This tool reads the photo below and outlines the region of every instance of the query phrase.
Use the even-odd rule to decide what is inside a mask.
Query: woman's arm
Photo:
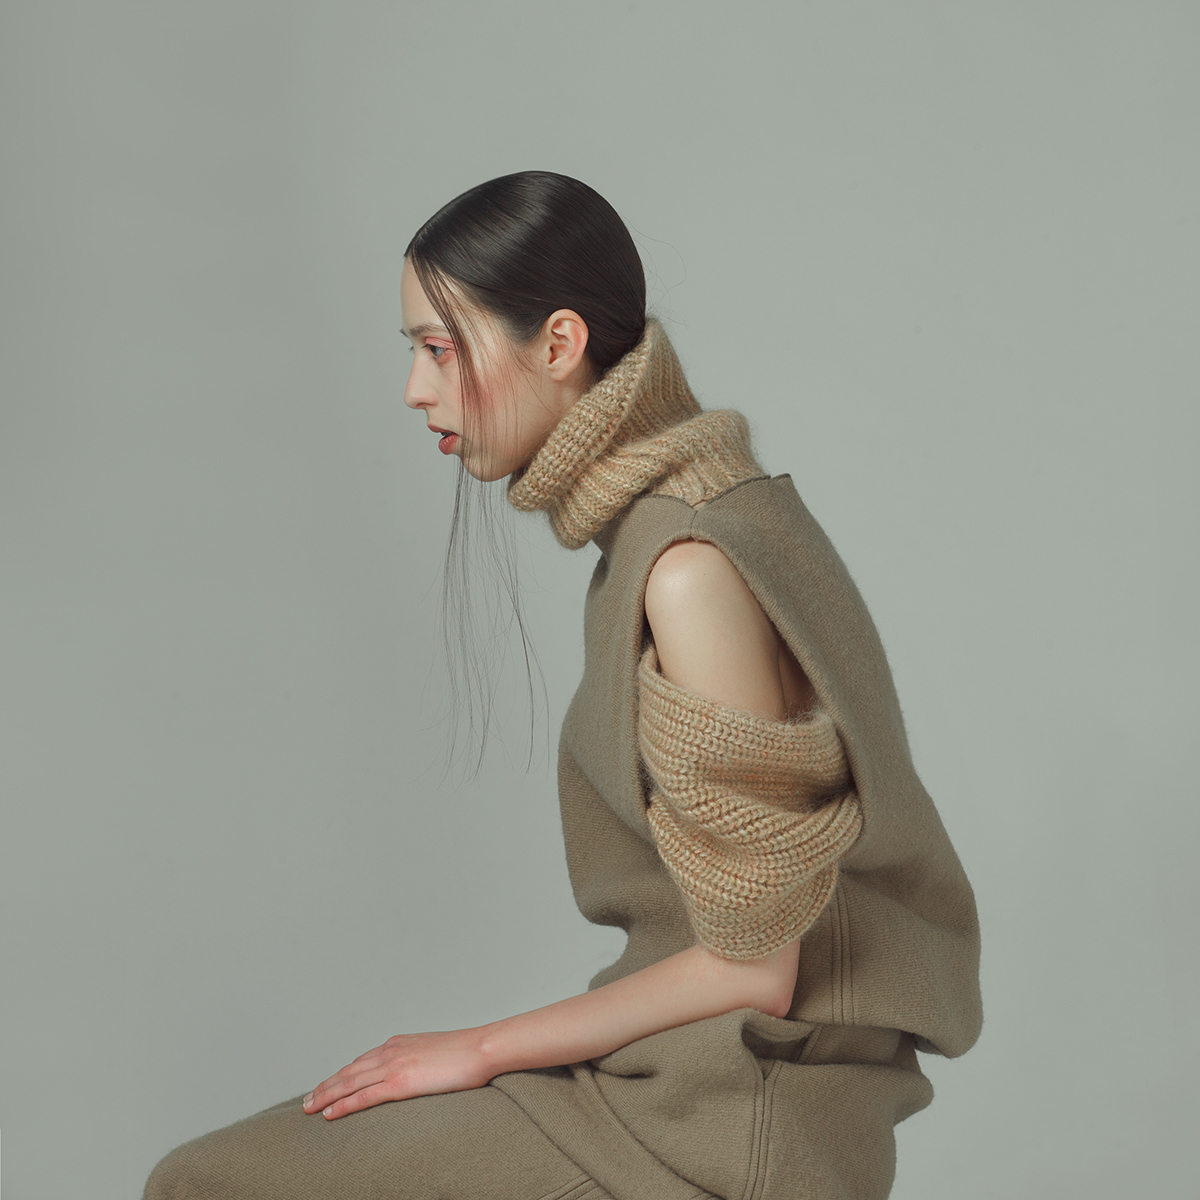
[[[580,1062],[603,1055],[650,1034],[748,1006],[783,1017],[791,1004],[799,949],[798,940],[762,959],[726,961],[698,944],[604,986],[536,1010],[472,1029],[396,1036],[363,1055],[318,1086],[304,1102],[305,1111],[333,1119],[383,1102],[480,1087],[504,1072]]]
[[[736,961],[724,959],[698,944],[598,989],[475,1029],[397,1036],[360,1057],[316,1088],[304,1102],[305,1111],[336,1118],[382,1102],[478,1087],[504,1072],[578,1062],[597,1057],[653,1033],[745,1007],[784,1017],[792,1001],[799,950],[798,940],[763,958]],[[735,708],[782,720],[802,700],[807,681],[788,674],[777,633],[730,561],[712,545],[690,541],[673,544],[657,561],[648,581],[645,604],[663,675],[672,682]]]
[[[656,1032],[742,1008],[755,1008],[779,1017],[785,1016],[792,1002],[799,947],[798,940],[771,955],[759,959],[736,961],[723,959],[698,944],[598,989],[480,1028],[482,1053],[493,1075],[527,1068],[560,1065],[598,1057]]]

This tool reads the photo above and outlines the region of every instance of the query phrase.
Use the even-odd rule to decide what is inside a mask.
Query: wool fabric
[[[669,682],[658,670],[656,648],[650,644],[639,662],[639,744],[654,785],[646,813],[660,854],[681,892],[697,938],[717,955],[732,959],[757,958],[780,948],[809,930],[831,898],[837,881],[837,862],[861,830],[861,811],[834,722],[819,705],[792,721],[778,721],[739,711]]]
[[[932,1099],[915,1048],[957,1056],[973,1045],[980,1028],[978,925],[972,891],[936,810],[913,768],[899,705],[879,635],[845,566],[787,476],[768,477],[751,454],[746,423],[735,411],[701,412],[661,325],[649,321],[642,341],[568,411],[508,490],[516,508],[543,511],[562,544],[599,550],[584,606],[584,675],[565,715],[559,744],[558,789],[568,870],[577,905],[588,920],[626,931],[625,951],[589,983],[598,988],[711,937],[728,950],[764,931],[764,946],[820,913],[801,934],[793,1001],[785,1019],[743,1009],[655,1034],[598,1059],[561,1070],[513,1072],[493,1080],[581,1170],[621,1200],[881,1198],[888,1194],[896,1161],[892,1127]],[[703,719],[695,700],[666,690],[654,677],[644,589],[655,563],[667,546],[689,539],[711,543],[732,562],[806,676],[841,748],[849,775],[840,775],[832,739],[767,756],[750,747],[754,788],[720,787],[703,825],[685,826],[740,735],[720,738],[724,751],[658,760],[655,724],[666,711],[666,742]],[[812,859],[812,879],[837,864],[828,904],[817,894],[799,917],[762,887],[744,907],[716,898],[737,890],[736,851],[750,841],[752,805],[762,804],[766,823],[827,813],[833,849],[793,826],[783,839],[783,858]],[[809,876],[805,864],[777,871],[780,896]],[[744,844],[716,838],[724,807]],[[715,855],[688,871],[688,855],[707,842]],[[800,762],[815,776],[801,784]]]
[[[692,393],[676,353],[658,320],[649,318],[641,342],[580,397],[556,425],[529,464],[510,478],[508,498],[521,511],[545,510],[557,539],[569,549],[581,548],[638,494],[647,490],[698,505],[736,483],[764,475],[752,452],[746,418],[735,410],[702,411]]]
[[[837,860],[858,834],[862,824],[840,743],[829,716],[819,710],[801,723],[767,722],[733,711],[670,683],[658,671],[652,645],[642,658],[639,735],[645,763],[659,786],[648,802],[648,816],[658,850],[681,891],[697,938],[720,956],[733,959],[757,958],[783,946],[809,929],[831,897],[837,879]],[[570,549],[583,546],[639,493],[673,496],[696,508],[735,484],[764,475],[751,449],[745,416],[733,410],[701,411],[661,323],[651,318],[638,345],[586,392],[555,426],[542,448],[510,484],[509,499],[519,509],[545,508],[557,538]],[[800,811],[814,797],[809,785],[825,772],[844,793],[814,813]]]

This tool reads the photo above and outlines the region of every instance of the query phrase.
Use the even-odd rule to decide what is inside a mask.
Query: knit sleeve
[[[656,649],[650,643],[639,662],[639,745],[651,782],[647,816],[662,860],[679,887],[697,938],[713,952],[727,959],[747,959],[769,954],[803,934],[823,911],[836,885],[839,860],[861,830],[861,812],[837,729],[828,713],[819,707],[793,721],[777,721],[738,711],[671,683],[659,672]]]

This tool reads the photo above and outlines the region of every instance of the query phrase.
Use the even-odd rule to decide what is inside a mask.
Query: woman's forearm
[[[567,1064],[598,1057],[653,1033],[748,1006],[778,1016],[786,1015],[793,993],[799,950],[798,940],[771,955],[750,961],[725,961],[698,944],[596,990],[481,1027],[443,1032],[397,1035],[359,1057],[319,1085],[303,1101],[304,1110],[333,1120],[379,1103],[480,1087],[501,1073]]]
[[[650,1034],[747,1006],[783,1017],[791,1004],[800,945],[797,940],[772,955],[750,961],[726,961],[699,944],[597,989],[478,1028],[480,1050],[490,1074],[579,1062],[603,1055]]]

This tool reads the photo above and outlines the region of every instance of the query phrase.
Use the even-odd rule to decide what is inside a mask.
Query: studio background
[[[677,3],[92,2],[9,0],[0,11],[4,239],[0,435],[1,1117],[5,1200],[126,1200],[175,1144],[304,1091],[392,1033],[481,1023],[574,993],[620,949],[621,934],[587,927],[569,896],[551,753],[582,664],[582,601],[596,550],[562,551],[539,515],[510,519],[549,702],[538,707],[535,769],[523,770],[529,712],[515,668],[500,682],[505,731],[473,784],[443,779],[445,670],[437,644],[438,583],[456,471],[401,398],[409,362],[397,286],[405,243],[422,221],[467,186],[517,169],[556,169],[594,185],[629,223],[648,267],[651,294],[703,406],[744,410],[766,470],[790,474],[863,590],[893,663],[918,766],[976,888],[983,926],[985,1033],[965,1059],[921,1059],[938,1092],[932,1107],[900,1127],[896,1199],[1196,1196],[1197,675],[1196,453],[1200,8],[1190,3]]]

